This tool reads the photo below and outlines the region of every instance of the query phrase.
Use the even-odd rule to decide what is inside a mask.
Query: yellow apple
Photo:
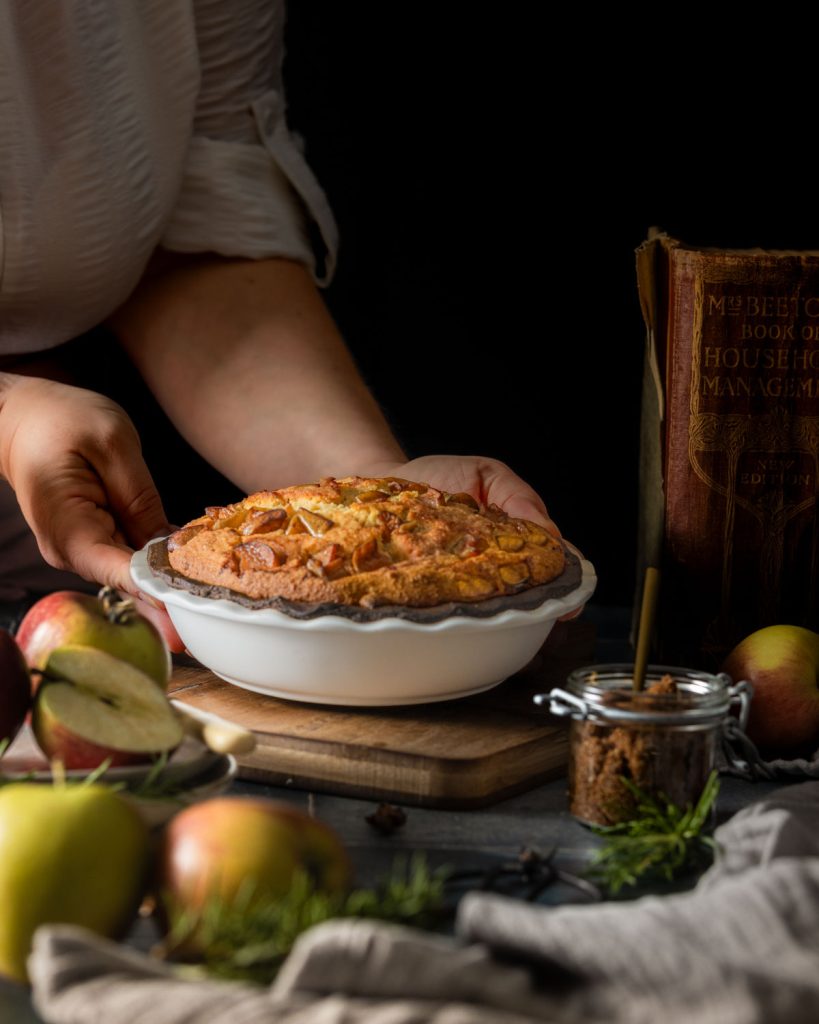
[[[754,688],[747,728],[748,736],[764,751],[787,754],[798,752],[812,744],[819,745],[819,634],[802,627],[789,625],[772,625],[752,633],[738,644],[725,660],[722,667],[735,681],[749,680]]]
[[[45,923],[69,923],[83,926],[108,937],[116,937],[127,930],[143,894],[149,860],[149,836],[137,813],[111,790],[99,785],[54,786],[32,783],[14,783],[0,788],[0,973],[21,982],[27,981],[26,962],[35,929]]]

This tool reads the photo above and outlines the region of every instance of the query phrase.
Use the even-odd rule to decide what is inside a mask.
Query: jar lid
[[[724,673],[716,674],[674,666],[647,666],[644,690],[632,690],[633,664],[607,664],[577,669],[569,675],[565,689],[555,688],[534,698],[539,705],[547,704],[553,714],[581,720],[589,719],[622,724],[649,724],[653,726],[705,726],[718,723],[726,716],[737,695],[730,677]],[[669,677],[676,685],[675,692],[657,692],[657,684]]]

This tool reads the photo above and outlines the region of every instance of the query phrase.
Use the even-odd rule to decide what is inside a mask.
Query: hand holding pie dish
[[[262,692],[304,700],[346,704],[396,704],[445,699],[488,688],[523,666],[536,652],[557,618],[585,604],[596,583],[592,566],[567,551],[561,542],[536,523],[510,517],[496,506],[482,507],[468,494],[451,494],[422,483],[395,478],[347,477],[257,493],[230,506],[211,508],[163,541],[155,542],[134,556],[132,574],[139,587],[165,603],[172,620],[191,653],[224,679]]]

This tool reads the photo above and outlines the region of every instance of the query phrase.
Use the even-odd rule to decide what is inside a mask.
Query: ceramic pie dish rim
[[[262,625],[316,632],[351,632],[366,633],[396,631],[425,633],[459,629],[466,631],[530,624],[540,621],[555,620],[580,608],[593,593],[597,582],[594,566],[586,559],[579,557],[580,578],[575,588],[559,597],[547,598],[533,609],[509,608],[487,616],[468,615],[455,612],[433,622],[421,622],[395,616],[387,616],[371,621],[362,622],[329,612],[310,618],[296,618],[274,608],[249,608],[227,598],[200,596],[171,585],[154,573],[148,563],[148,550],[152,544],[165,542],[167,537],[154,539],[133,554],[130,569],[132,578],[140,590],[164,604],[243,625]]]

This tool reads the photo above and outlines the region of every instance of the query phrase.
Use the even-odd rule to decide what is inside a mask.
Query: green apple
[[[157,889],[164,902],[177,910],[197,914],[213,900],[228,906],[240,896],[250,904],[278,899],[287,892],[297,872],[306,872],[317,888],[332,892],[342,892],[350,885],[351,869],[349,857],[338,835],[328,826],[289,804],[261,798],[221,797],[198,803],[178,813],[167,825],[160,848]]]
[[[43,681],[36,692],[32,717],[32,728],[38,744],[48,758],[60,760],[66,768],[95,768],[108,758],[112,765],[144,763],[161,753],[174,750],[183,739],[183,727],[166,696],[147,675],[128,663],[96,648],[68,644],[51,652],[46,663]]]
[[[24,658],[13,637],[4,630],[0,629],[0,742],[13,740],[23,723],[31,702],[31,684],[29,672]]]
[[[154,625],[137,612],[133,600],[121,598],[112,588],[103,588],[97,597],[79,592],[61,591],[47,595],[32,606],[23,619],[16,633],[16,639],[31,669],[42,671],[52,650],[69,644],[96,647],[141,669],[164,689],[170,679],[171,669],[170,654],[163,638]]]
[[[772,625],[752,633],[738,644],[721,666],[735,681],[749,680],[754,688],[747,728],[748,736],[763,750],[781,753],[796,752],[812,743],[819,746],[819,634],[802,627],[789,625]]]
[[[84,926],[104,936],[117,937],[128,928],[143,894],[149,861],[149,840],[147,829],[133,809],[108,788],[97,785],[55,787],[33,783],[15,783],[0,788],[0,973],[21,982],[27,981],[26,962],[35,928],[45,923],[70,923]]]

